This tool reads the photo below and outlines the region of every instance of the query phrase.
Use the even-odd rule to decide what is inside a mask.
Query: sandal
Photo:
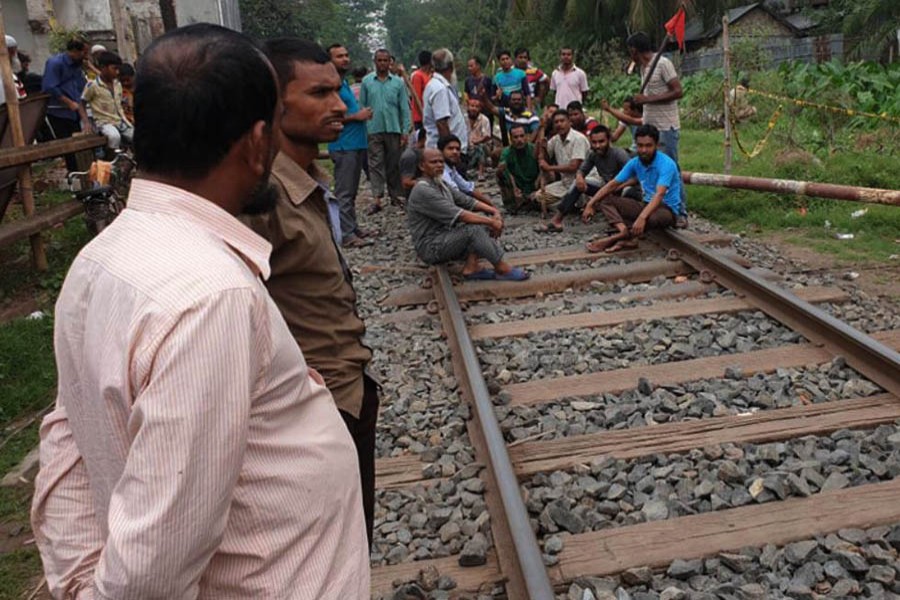
[[[619,240],[601,239],[586,243],[585,248],[590,253],[600,253],[606,251],[610,247],[616,244]]]
[[[530,278],[530,273],[518,267],[514,267],[508,272],[504,274],[496,274],[495,279],[502,281],[524,281]]]
[[[560,233],[563,231],[563,227],[555,224],[551,221],[535,226],[534,231],[540,233]]]
[[[490,269],[481,269],[481,270],[468,274],[464,274],[464,279],[468,281],[485,280],[494,280],[497,276],[494,270]]]

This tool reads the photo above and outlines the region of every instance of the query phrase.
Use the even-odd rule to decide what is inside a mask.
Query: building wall
[[[790,28],[786,26],[761,9],[758,8],[745,15],[734,23],[729,26],[729,32],[732,37],[751,36],[783,36],[792,35]]]

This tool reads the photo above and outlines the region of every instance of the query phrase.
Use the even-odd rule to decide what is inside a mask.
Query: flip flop
[[[529,279],[531,275],[530,273],[518,267],[514,267],[508,272],[504,274],[496,274],[495,279],[502,281],[524,281]]]
[[[552,222],[548,222],[539,225],[534,228],[534,231],[540,233],[559,233],[563,231],[563,227],[556,225]]]
[[[605,251],[610,247],[619,242],[616,241],[607,241],[602,245],[598,246],[596,245],[598,241],[604,241],[602,240],[595,241],[589,242],[585,245],[586,250],[590,253],[601,253]]]
[[[468,274],[464,275],[464,279],[469,281],[478,280],[493,280],[498,277],[494,270],[490,269],[481,269],[481,270]]]

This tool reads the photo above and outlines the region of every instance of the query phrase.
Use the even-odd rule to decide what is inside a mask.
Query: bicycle
[[[124,209],[132,172],[136,166],[135,162],[127,153],[120,151],[110,163],[110,171],[108,176],[98,175],[100,161],[93,162],[91,171],[80,172],[76,171],[67,174],[67,181],[69,189],[77,200],[83,204],[85,209],[85,222],[88,230],[94,237],[108,226]],[[92,187],[86,189],[75,190],[76,178]],[[98,180],[106,179],[109,183],[101,184]]]

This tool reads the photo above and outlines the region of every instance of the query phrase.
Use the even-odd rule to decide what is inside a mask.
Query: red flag
[[[668,35],[676,38],[680,49],[683,53],[685,46],[684,44],[686,17],[683,5],[670,20],[664,25]]]

